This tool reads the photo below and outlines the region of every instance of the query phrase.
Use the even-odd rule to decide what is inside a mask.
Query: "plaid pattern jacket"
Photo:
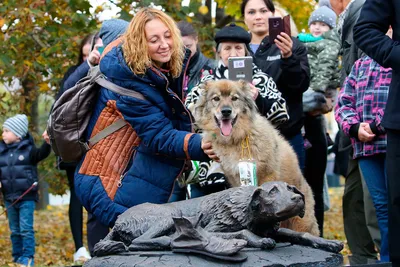
[[[353,158],[357,158],[382,153],[386,153],[386,149],[387,141],[385,131],[381,124],[386,104],[388,98],[389,88],[392,78],[392,70],[381,66],[368,56],[364,56],[355,62],[349,75],[346,79],[339,94],[337,104],[335,108],[335,118],[342,128],[345,134],[350,136],[350,128],[354,125],[365,122],[376,126],[370,127],[377,130],[376,136],[373,141],[364,143],[353,137],[351,139],[354,151]]]

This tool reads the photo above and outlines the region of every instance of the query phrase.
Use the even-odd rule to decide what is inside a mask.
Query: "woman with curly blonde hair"
[[[167,64],[163,67],[169,70],[173,78],[177,78],[181,74],[184,57],[184,52],[185,52],[179,29],[176,26],[174,20],[163,12],[162,11],[150,8],[145,8],[136,14],[134,20],[130,23],[124,37],[123,35],[124,42],[122,46],[124,57],[128,65],[135,74],[144,74],[147,68],[151,67],[154,64],[163,63]],[[153,24],[155,28],[161,25],[162,23],[168,30],[165,34],[165,38],[171,40],[171,51],[170,60],[167,62],[159,62],[155,59],[151,58],[151,52],[147,54],[142,52],[148,50],[148,51],[157,46],[156,42],[157,38],[156,37],[146,36],[146,28],[147,26],[150,30]],[[152,25],[148,24],[152,21]]]
[[[152,8],[144,8],[137,13],[130,23],[126,32],[123,36],[106,47],[99,65],[101,71],[109,82],[141,94],[137,97],[120,95],[102,87],[87,130],[87,140],[117,121],[125,121],[126,125],[103,138],[88,150],[78,166],[75,176],[75,185],[77,194],[83,205],[99,219],[102,223],[111,227],[119,215],[132,206],[147,202],[154,203],[165,203],[173,198],[174,184],[183,171],[186,159],[205,160],[216,157],[211,148],[211,144],[203,142],[201,136],[192,132],[191,115],[182,102],[184,69],[188,62],[190,50],[185,53],[180,34],[174,21],[163,12]]]

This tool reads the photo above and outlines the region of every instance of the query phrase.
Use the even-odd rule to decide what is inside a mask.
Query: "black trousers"
[[[304,175],[313,192],[315,201],[315,214],[318,224],[321,236],[323,236],[324,214],[323,188],[324,178],[327,162],[327,144],[325,122],[323,115],[313,116],[306,115],[304,124],[305,130],[305,136],[313,147],[307,149],[306,152]]]
[[[388,200],[389,224],[389,250],[390,258],[393,267],[399,267],[400,265],[400,194],[400,178],[399,174],[400,164],[400,130],[395,130],[387,129],[387,150],[386,159],[388,191],[389,195]]]
[[[92,213],[88,213],[87,230],[88,249],[92,257],[94,256],[93,254],[93,250],[96,243],[97,243],[102,239],[104,239],[109,232],[109,227],[104,225],[98,220],[96,218]]]
[[[83,207],[76,195],[74,185],[74,177],[75,167],[70,167],[65,168],[67,174],[69,185],[70,191],[70,195],[69,212],[68,210],[70,226],[75,246],[75,251],[76,251],[83,246]]]

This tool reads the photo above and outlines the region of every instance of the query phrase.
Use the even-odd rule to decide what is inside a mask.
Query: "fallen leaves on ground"
[[[36,243],[35,266],[66,266],[73,265],[73,261],[74,245],[70,229],[68,215],[68,205],[61,206],[48,206],[47,210],[35,211],[35,233]],[[331,209],[325,213],[324,236],[329,239],[336,239],[345,242],[345,247],[341,254],[346,255],[350,254],[344,234],[342,210],[342,203],[343,187],[329,188],[329,192],[331,203]],[[3,213],[0,217],[0,266],[4,266],[13,267],[11,253],[11,248],[10,233],[6,217]],[[86,228],[84,225],[84,242],[86,242]],[[86,215],[84,220],[86,223]],[[1,207],[0,213],[2,213]]]
[[[343,219],[342,208],[342,198],[344,191],[344,187],[335,187],[333,188],[329,188],[330,204],[330,209],[325,212],[324,231],[324,238],[331,239],[335,239],[344,242],[345,246],[342,252],[344,256],[351,254],[347,242],[344,231]]]
[[[36,243],[35,266],[69,266],[73,265],[73,255],[75,251],[75,248],[70,229],[68,214],[68,205],[64,205],[60,206],[50,206],[45,210],[35,211],[34,226]],[[3,213],[0,217],[0,266],[16,266],[12,264],[10,233],[6,217]],[[84,243],[86,247],[86,227],[84,223]],[[83,220],[86,222],[86,215]],[[0,209],[0,213],[2,213],[1,207]]]

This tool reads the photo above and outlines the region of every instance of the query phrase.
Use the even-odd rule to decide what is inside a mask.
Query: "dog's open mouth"
[[[233,128],[234,124],[235,125],[237,119],[237,115],[234,119],[226,119],[224,118],[220,120],[218,120],[218,118],[214,116],[215,120],[217,124],[220,129],[222,135],[225,136],[230,136],[232,132]]]

